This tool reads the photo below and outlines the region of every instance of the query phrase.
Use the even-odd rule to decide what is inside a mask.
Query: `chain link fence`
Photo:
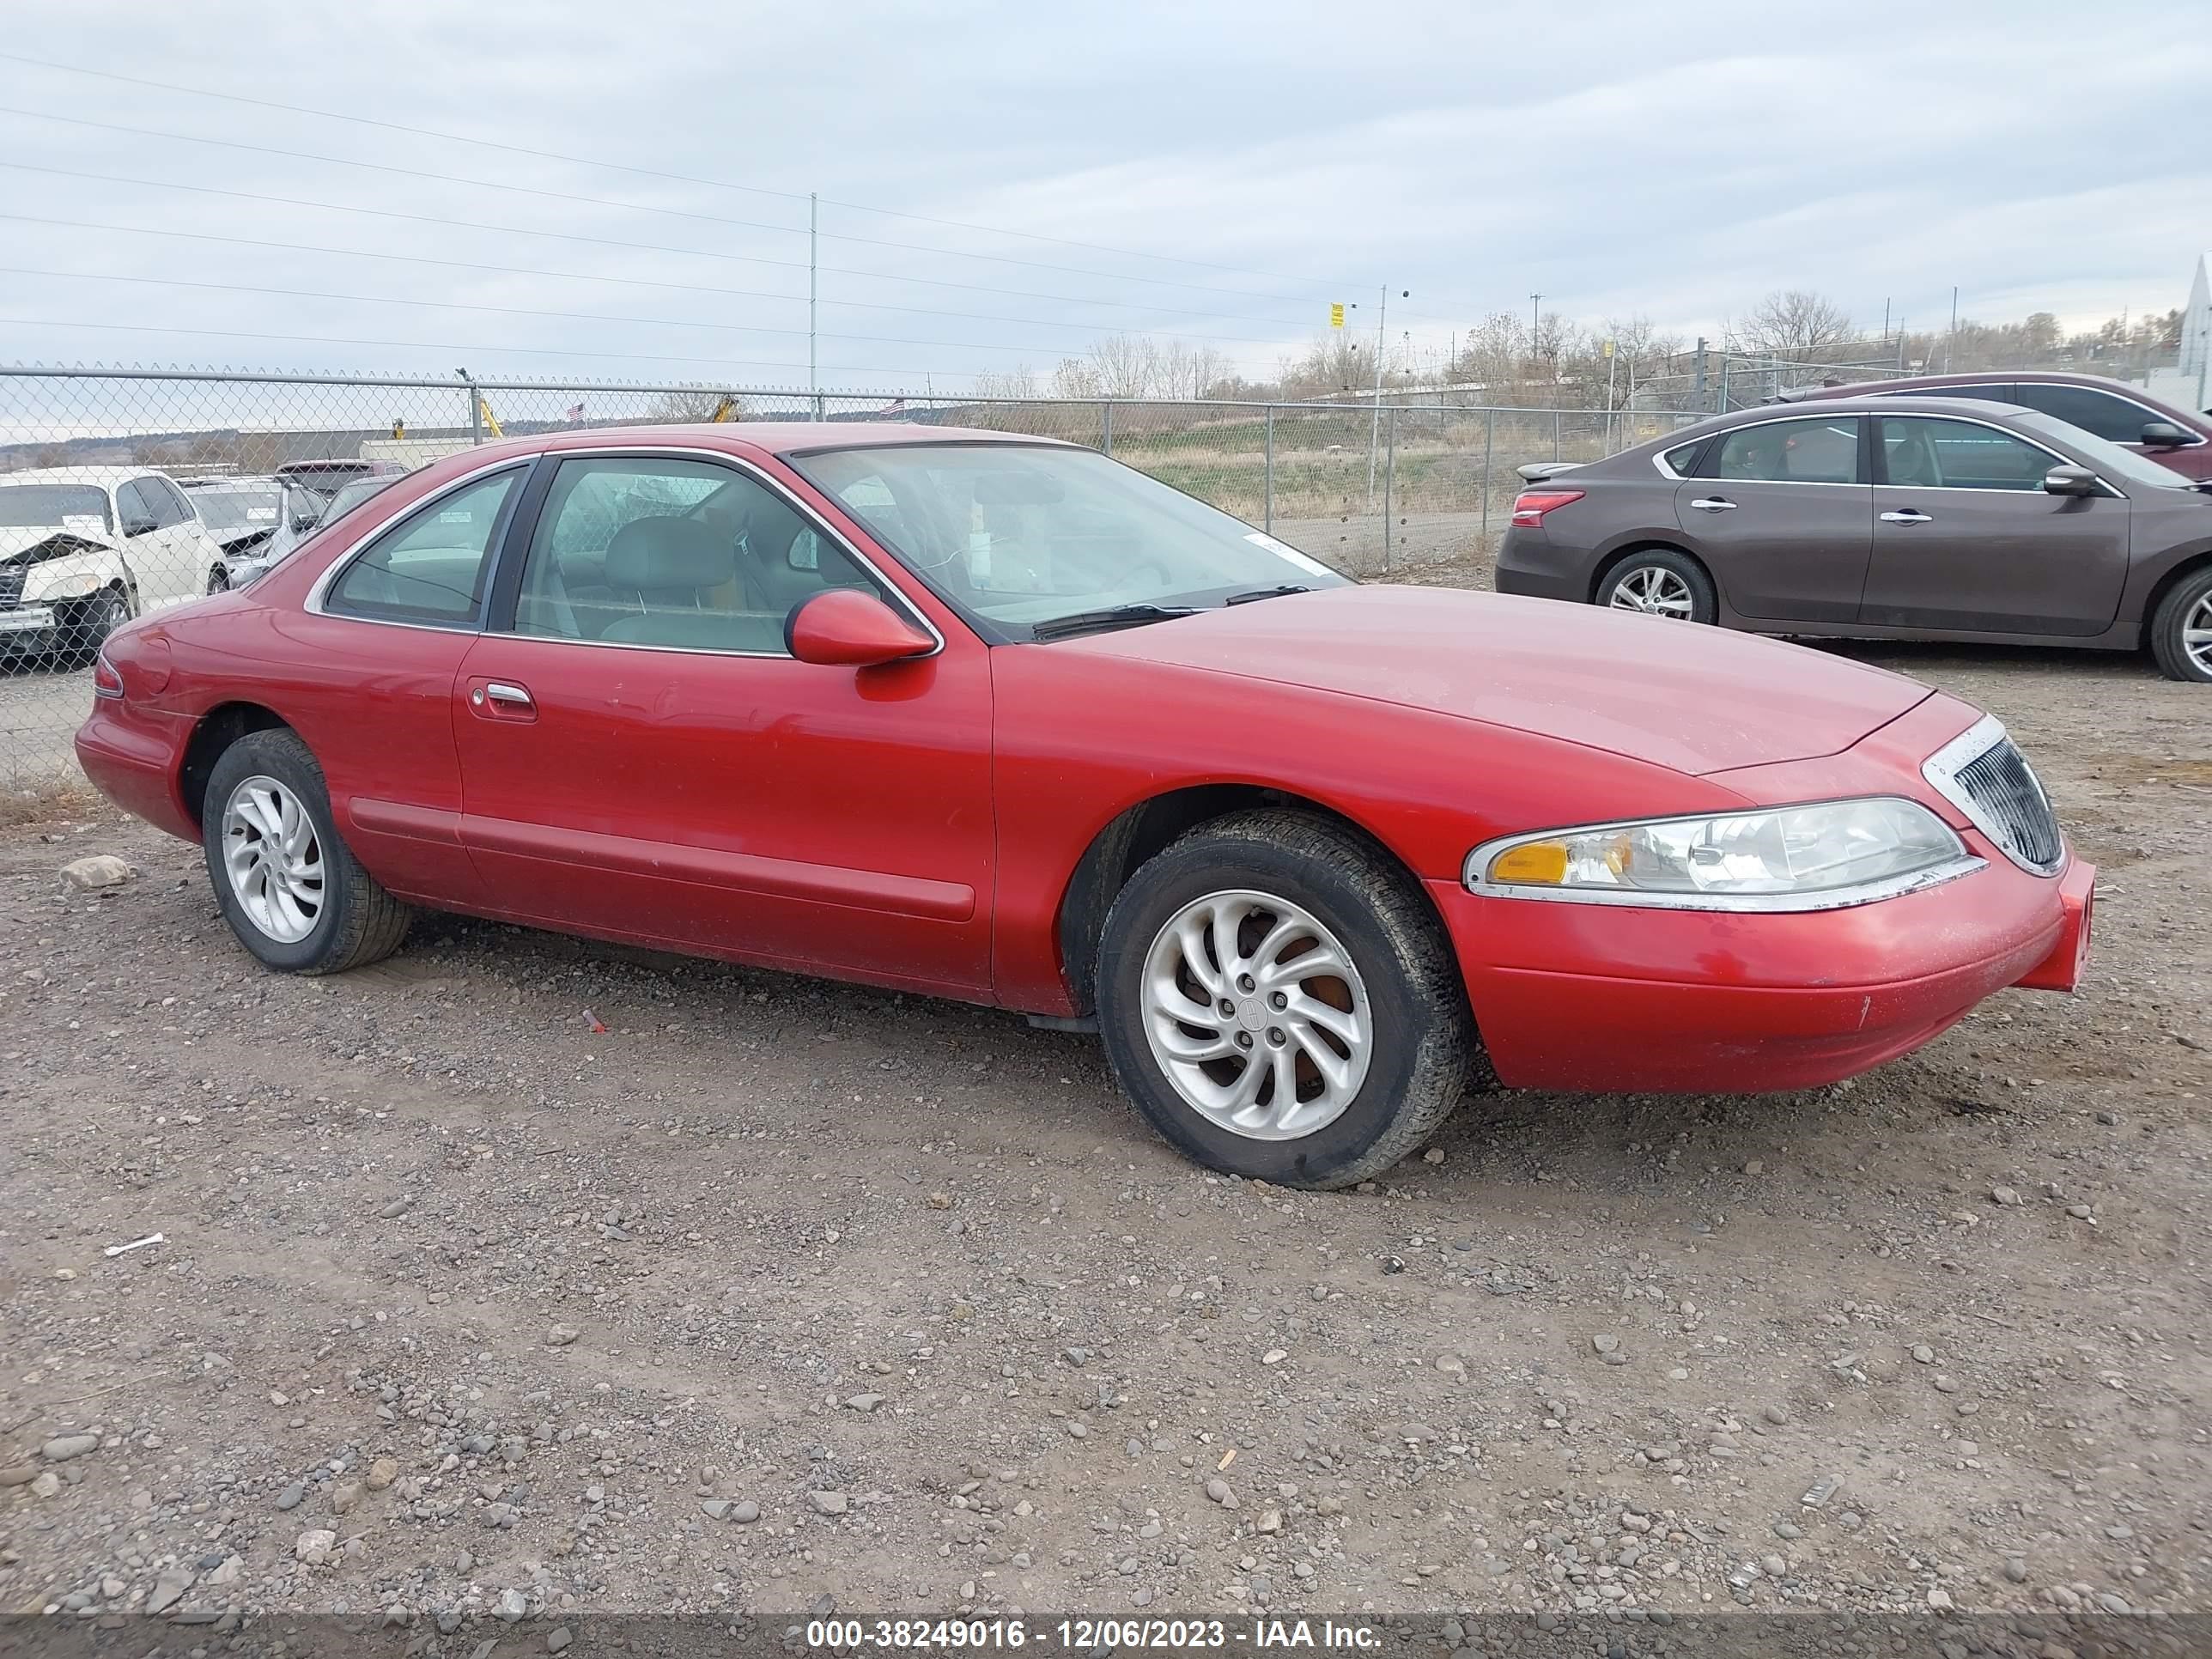
[[[185,370],[0,367],[0,790],[43,790],[76,775],[70,739],[89,700],[88,669],[102,639],[128,617],[240,584],[353,501],[417,466],[495,438],[669,422],[896,421],[1051,436],[1096,447],[1358,577],[1481,580],[1519,482],[1512,469],[1528,460],[1589,460],[1679,428],[1698,416],[1684,412],[1109,400],[1004,400],[763,390],[709,385],[308,376]]]

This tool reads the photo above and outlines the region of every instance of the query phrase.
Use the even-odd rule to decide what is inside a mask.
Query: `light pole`
[[[1386,336],[1388,287],[1386,283],[1380,291],[1375,378],[1371,410],[1370,467],[1368,487],[1368,510],[1373,510],[1375,497],[1375,483],[1380,434],[1380,399],[1382,393]],[[1410,290],[1401,290],[1401,299],[1409,297]]]

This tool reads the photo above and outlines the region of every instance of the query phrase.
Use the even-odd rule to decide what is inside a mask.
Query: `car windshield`
[[[207,527],[217,532],[273,532],[282,521],[283,492],[276,488],[240,488],[234,485],[196,489],[188,493]]]
[[[319,522],[319,526],[329,524],[378,493],[394,480],[387,477],[355,481],[345,484],[331,495]]]
[[[0,527],[21,528],[59,527],[111,530],[112,526],[107,494],[100,488],[75,485],[0,483]],[[88,524],[70,521],[91,520]]]
[[[1034,637],[1037,626],[1093,611],[1141,608],[1113,622],[1150,620],[1149,606],[1170,614],[1248,594],[1346,585],[1346,577],[1228,514],[1095,452],[1074,447],[1000,443],[866,446],[792,457],[792,464],[951,603],[1017,641]]]
[[[2191,488],[2191,481],[2166,467],[2069,422],[2039,412],[2022,410],[2014,412],[2013,420],[2021,429],[2069,449],[2109,482],[2124,486],[2165,489]]]

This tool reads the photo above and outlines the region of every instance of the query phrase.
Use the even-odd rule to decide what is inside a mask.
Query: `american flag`
[[[879,416],[892,417],[902,416],[906,412],[906,400],[902,397],[894,400],[876,412]]]
[[[580,422],[585,416],[585,405],[580,402],[570,406],[564,413],[564,419],[571,422]]]

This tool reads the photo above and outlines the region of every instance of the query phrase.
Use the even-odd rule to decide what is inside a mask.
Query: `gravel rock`
[[[330,1561],[337,1548],[337,1534],[331,1529],[316,1528],[301,1532],[295,1540],[294,1552],[295,1559],[310,1566],[319,1566]]]
[[[307,1489],[302,1482],[295,1481],[287,1485],[279,1493],[275,1501],[275,1508],[281,1511],[288,1511],[299,1506],[305,1498]]]
[[[495,1608],[495,1615],[501,1620],[511,1625],[520,1622],[526,1615],[528,1609],[527,1597],[520,1589],[509,1588],[501,1594]]]
[[[1590,1340],[1593,1349],[1601,1355],[1609,1355],[1619,1351],[1621,1339],[1615,1334],[1600,1334],[1591,1336]]]
[[[379,1492],[389,1489],[398,1478],[400,1467],[396,1460],[387,1456],[380,1456],[372,1462],[366,1474],[364,1483],[368,1491]]]
[[[134,873],[131,866],[121,858],[110,854],[95,854],[74,860],[62,867],[60,874],[71,886],[80,890],[94,890],[118,886],[128,882]]]
[[[61,1480],[58,1474],[50,1469],[38,1473],[29,1484],[28,1489],[39,1498],[51,1498],[58,1495],[61,1489]]]
[[[157,1614],[165,1612],[179,1601],[194,1583],[194,1574],[187,1570],[172,1569],[161,1573],[143,1604],[146,1613]]]
[[[833,1490],[816,1490],[808,1492],[808,1498],[816,1511],[821,1515],[833,1516],[844,1515],[848,1510],[848,1498],[843,1492]]]
[[[571,1645],[574,1639],[573,1634],[567,1626],[556,1626],[547,1634],[545,1644],[548,1652],[556,1654],[562,1652]]]
[[[750,1524],[760,1519],[761,1511],[758,1504],[750,1500],[739,1500],[733,1504],[729,1512],[729,1518],[734,1522],[742,1524]]]
[[[848,1408],[864,1413],[872,1413],[884,1402],[884,1395],[874,1393],[860,1393],[847,1398],[843,1403]]]
[[[1203,1488],[1206,1497],[1213,1502],[1225,1508],[1235,1509],[1237,1505],[1237,1499],[1228,1482],[1218,1475],[1207,1478]]]
[[[45,1442],[41,1449],[41,1455],[49,1462],[63,1462],[84,1455],[98,1449],[100,1438],[97,1434],[82,1433],[53,1437]]]
[[[562,1348],[577,1341],[580,1334],[576,1328],[563,1324],[556,1324],[548,1329],[544,1337],[544,1346]]]
[[[415,1200],[412,1194],[404,1194],[392,1200],[377,1211],[378,1218],[387,1219],[396,1218],[406,1213],[412,1206]]]
[[[702,1511],[709,1517],[719,1521],[728,1518],[735,1506],[733,1500],[717,1498],[702,1500],[701,1506]]]

